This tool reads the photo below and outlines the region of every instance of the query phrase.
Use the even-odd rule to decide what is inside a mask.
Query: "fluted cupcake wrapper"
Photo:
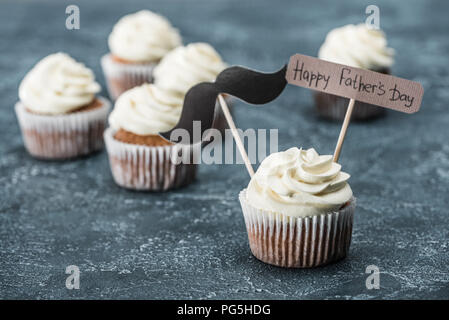
[[[153,83],[153,70],[157,63],[133,64],[120,63],[113,60],[110,54],[106,54],[101,59],[101,64],[106,81],[109,94],[111,99],[115,100],[124,92],[134,87],[139,86],[145,83]]]
[[[76,112],[60,115],[44,115],[32,113],[26,110],[25,106],[20,101],[16,103],[15,108],[16,115],[18,119],[26,149],[33,156],[44,159],[66,159],[89,154],[103,148],[103,133],[108,115],[111,105],[109,101],[102,97],[96,97],[102,102],[102,106],[89,110]]]
[[[193,153],[193,146],[172,145],[168,146],[151,146],[137,145],[126,143],[119,141],[114,138],[114,129],[108,128],[104,133],[104,137],[109,158],[110,165],[113,177],[117,184],[125,188],[137,190],[160,191],[164,191],[183,186],[193,181],[196,175],[197,165],[174,161],[176,154],[180,152],[181,148],[184,155],[190,158]]]
[[[316,108],[319,114],[324,117],[335,120],[343,120],[345,116],[349,102],[349,99],[321,92],[314,92],[315,96]],[[366,120],[376,118],[385,115],[386,109],[382,107],[377,106],[359,101],[356,101],[352,114],[351,119],[354,120]]]
[[[282,267],[300,268],[315,267],[339,260],[346,256],[350,246],[354,213],[356,202],[355,198],[351,199],[350,203],[338,211],[307,217],[291,217],[282,214],[256,208],[249,203],[246,198],[246,188],[240,192],[239,197],[242,208],[248,235],[251,251],[256,258],[266,263]]]

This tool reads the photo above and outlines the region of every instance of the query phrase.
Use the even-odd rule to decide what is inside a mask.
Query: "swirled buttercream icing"
[[[192,43],[188,45],[176,48],[165,56],[154,71],[155,82],[159,87],[174,91],[181,95],[183,95],[193,86],[201,82],[213,82],[219,73],[226,68],[226,64],[222,60],[220,56],[213,47],[206,43]]]
[[[331,30],[327,35],[325,41],[320,48],[318,58],[333,62],[366,69],[377,70],[390,67],[394,62],[394,49],[387,47],[387,42],[385,34],[381,30],[371,29],[364,24],[354,25],[351,24]]]
[[[112,54],[118,57],[131,62],[140,63],[157,62],[166,54],[171,50],[182,44],[178,30],[174,28],[166,18],[148,10],[143,10],[138,12],[124,16],[117,22],[108,38],[109,47]]]
[[[173,128],[179,120],[182,109],[182,98],[167,90],[158,87],[153,84],[144,84],[144,85],[132,88],[120,95],[115,104],[114,108],[109,117],[109,125],[116,130],[123,129],[134,134],[143,136],[148,135],[158,135],[159,132],[167,131]]]
[[[294,147],[282,152],[272,154],[264,159],[248,186],[246,194],[248,202],[253,206],[257,208],[296,217],[312,216],[337,210],[352,198],[352,191],[347,181],[351,175],[341,171],[341,165],[332,161],[332,155],[319,155],[313,148],[305,150]]]
[[[92,71],[83,64],[76,61],[71,57],[64,53],[55,53],[46,57],[36,64],[27,74],[22,81],[19,87],[19,98],[26,108],[37,113],[54,115],[67,113],[87,105],[92,102],[95,96],[101,89],[99,84],[95,81],[95,77]]]

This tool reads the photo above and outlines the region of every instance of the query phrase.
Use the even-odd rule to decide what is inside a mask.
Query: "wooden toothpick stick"
[[[254,173],[252,166],[239,135],[237,129],[233,120],[226,102],[221,93],[218,97],[219,102],[227,122],[231,130],[231,132],[236,143],[238,149],[243,159],[248,172],[251,178],[253,177]]]
[[[339,157],[341,152],[341,148],[342,148],[346,133],[354,107],[355,101],[354,99],[350,99],[348,106],[342,126],[338,139],[336,147],[334,154],[333,159],[334,162],[338,162]]]

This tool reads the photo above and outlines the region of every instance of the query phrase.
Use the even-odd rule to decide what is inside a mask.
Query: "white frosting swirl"
[[[394,62],[394,50],[387,47],[387,41],[384,33],[380,30],[370,29],[363,23],[358,25],[347,25],[330,31],[327,36],[319,51],[318,57],[325,60],[350,66],[373,70],[390,67]]]
[[[254,176],[251,180],[247,189],[247,199],[254,207],[284,214],[289,216],[300,217],[322,214],[338,209],[352,198],[352,191],[347,181],[350,175],[341,171],[341,165],[333,162],[331,155],[320,155],[313,149],[303,150],[295,147],[282,152],[272,154],[264,159]]]
[[[92,102],[95,96],[101,89],[99,84],[95,81],[95,77],[92,71],[83,64],[76,61],[68,55],[64,53],[55,53],[46,57],[36,64],[28,73],[22,81],[19,87],[19,97],[26,108],[37,113],[48,114],[63,114],[87,105]]]
[[[115,130],[122,129],[141,136],[150,135],[156,135],[160,132],[168,131],[174,127],[179,120],[182,109],[183,100],[178,96],[172,94],[172,92],[160,88],[152,84],[144,84],[144,85],[133,88],[125,92],[117,99],[114,109],[109,117],[109,123]]]
[[[112,32],[109,36],[108,41],[109,47],[112,54],[125,60],[138,63],[155,62],[159,61],[164,55],[174,48],[182,44],[178,30],[173,27],[166,18],[147,10],[143,10],[136,13],[127,15],[121,18],[113,28]]]
[[[213,82],[219,73],[226,68],[226,64],[222,60],[219,54],[215,51],[213,47],[206,43],[192,43],[186,46],[176,48],[165,56],[160,63],[154,70],[155,83],[162,88],[175,91],[182,96],[193,86],[201,82]]]

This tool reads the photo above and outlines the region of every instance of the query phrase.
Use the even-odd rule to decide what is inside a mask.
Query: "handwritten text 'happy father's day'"
[[[291,58],[288,68],[286,78],[289,83],[308,88],[341,96],[398,110],[403,112],[412,113],[417,111],[421,103],[423,91],[422,87],[419,83],[404,79],[376,72],[333,63],[315,58],[297,54]]]

